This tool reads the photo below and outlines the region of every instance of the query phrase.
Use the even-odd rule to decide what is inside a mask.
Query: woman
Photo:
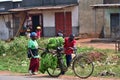
[[[37,74],[39,67],[39,61],[38,48],[38,44],[36,40],[37,38],[37,34],[34,32],[33,31],[30,35],[30,39],[31,38],[28,43],[28,49],[31,53],[32,58],[31,56],[30,60],[29,71],[29,73],[34,75]]]

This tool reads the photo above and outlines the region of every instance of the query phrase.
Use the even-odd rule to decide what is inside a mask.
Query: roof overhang
[[[94,4],[96,5],[91,5],[92,8],[103,8],[101,9],[108,8],[120,8],[120,4]]]
[[[24,11],[37,10],[55,10],[62,9],[70,7],[77,6],[79,4],[71,4],[69,5],[65,5],[53,6],[45,6],[33,7],[29,7],[19,8],[11,9],[8,11],[15,12]]]
[[[12,14],[14,12],[0,12],[0,15],[5,15]]]

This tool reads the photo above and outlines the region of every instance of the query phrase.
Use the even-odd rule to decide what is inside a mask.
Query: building
[[[103,10],[101,9],[96,10],[98,11],[92,10],[94,9],[90,6],[96,4],[103,4],[103,0],[79,0],[79,33],[81,38],[96,37],[101,37],[102,30],[103,24],[104,23],[103,20]]]
[[[56,35],[56,33],[61,32],[66,36],[67,36],[72,33],[73,33],[82,38],[87,37],[99,37],[104,38],[102,37],[109,38],[114,38],[119,37],[120,32],[119,29],[119,22],[120,24],[119,17],[119,8],[120,4],[119,3],[120,1],[118,0],[16,0],[7,0],[9,1],[4,1],[0,2],[0,24],[1,22],[0,29],[0,39],[4,39],[4,40],[20,35],[24,35],[24,34],[26,27],[32,28],[31,29],[31,31],[35,31],[37,26],[40,25],[42,29],[42,36],[45,37],[51,37]]]
[[[103,20],[104,24],[103,22],[104,31],[103,29],[104,35],[104,37],[109,38],[117,39],[120,38],[120,0],[103,0],[103,3],[99,4],[101,3],[97,4],[95,4],[90,7],[92,7],[94,12],[97,12],[97,10],[101,10],[99,9],[103,10]],[[96,27],[99,27],[97,26],[98,22],[94,23],[96,24]],[[96,14],[95,16],[97,16],[97,13]]]
[[[5,34],[2,33],[5,31],[1,30],[0,33],[1,33],[0,36],[1,39],[7,39],[11,37],[18,36],[18,35],[23,33],[26,26],[31,28],[32,31],[35,31],[37,26],[40,25],[42,29],[42,36],[47,37],[55,36],[57,34],[55,33],[61,32],[66,36],[67,36],[72,33],[76,34],[76,36],[79,32],[78,15],[78,0],[44,0],[20,0],[18,1],[12,1],[0,2],[1,7],[0,5],[2,12],[1,10],[2,15],[1,16],[1,21],[4,16],[4,20],[2,23],[3,24],[4,21],[4,25],[4,28],[6,32]],[[6,24],[9,25],[10,29],[6,26]],[[3,27],[3,26],[0,26],[2,29]],[[5,6],[8,5],[7,7]],[[6,33],[6,36],[3,35],[5,35]],[[2,10],[3,9],[5,10]],[[6,13],[8,14],[5,14]]]
[[[2,40],[6,40],[10,38],[13,38],[14,36],[15,27],[14,24],[15,23],[14,20],[15,22],[14,18],[13,13],[8,11],[10,9],[19,7],[19,2],[20,4],[21,0],[16,0],[18,1],[12,0],[14,1],[10,0],[0,0],[0,39]]]

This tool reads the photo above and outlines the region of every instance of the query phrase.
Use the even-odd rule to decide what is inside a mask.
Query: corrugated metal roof
[[[73,4],[69,5],[65,5],[53,6],[45,6],[33,7],[26,7],[28,8],[24,7],[26,8],[20,8],[12,9],[8,10],[14,12],[23,11],[36,10],[49,10],[62,9],[69,7],[76,6],[78,4]]]
[[[94,4],[96,5],[91,5],[91,7],[96,8],[119,8],[120,6],[120,4]]]

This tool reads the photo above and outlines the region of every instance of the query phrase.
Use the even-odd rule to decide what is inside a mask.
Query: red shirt
[[[69,39],[70,38],[65,38],[64,47],[65,50],[64,51],[66,55],[72,54],[73,52],[73,50],[68,47],[74,47],[76,44],[76,40],[74,40],[70,42]]]
[[[41,30],[37,30],[36,32],[37,34],[37,38],[40,38],[41,36]]]

